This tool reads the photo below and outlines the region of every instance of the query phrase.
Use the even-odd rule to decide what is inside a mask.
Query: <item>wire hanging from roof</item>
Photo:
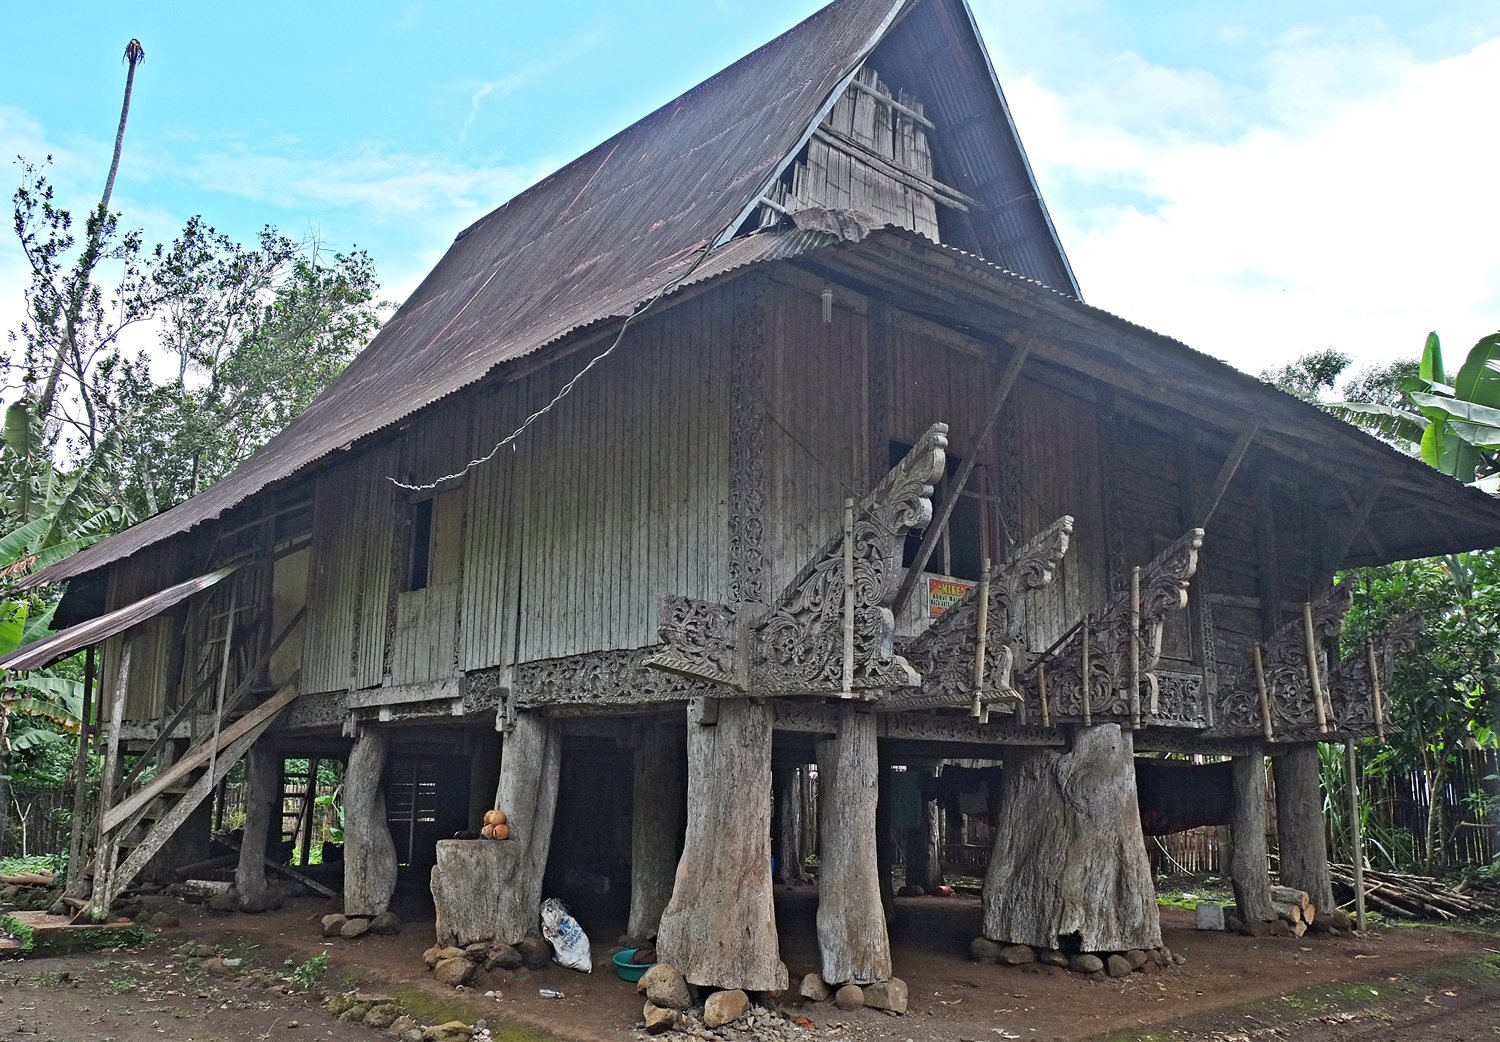
[[[717,247],[713,239],[698,252],[693,262],[684,273],[665,285],[626,318],[615,338],[605,350],[591,359],[582,369],[569,380],[547,404],[533,412],[511,433],[502,438],[484,455],[470,461],[459,471],[444,475],[431,482],[419,484],[409,484],[392,477],[387,478],[395,487],[414,492],[433,491],[443,484],[463,476],[471,470],[494,459],[505,446],[511,445],[514,452],[514,443],[536,420],[549,412],[570,393],[579,381],[592,369],[616,350],[629,327],[639,318],[646,314],[660,299],[686,282]]]

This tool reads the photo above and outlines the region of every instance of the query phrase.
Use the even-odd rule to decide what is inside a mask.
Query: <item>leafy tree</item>
[[[1323,351],[1304,355],[1293,362],[1276,369],[1268,369],[1261,372],[1260,379],[1306,401],[1320,403],[1323,392],[1332,390],[1341,374],[1345,371],[1352,361],[1348,355],[1330,348]]]

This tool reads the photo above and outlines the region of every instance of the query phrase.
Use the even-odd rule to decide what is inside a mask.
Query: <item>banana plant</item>
[[[1445,369],[1439,336],[1435,331],[1426,338],[1417,377],[1407,379],[1401,386],[1407,407],[1351,402],[1329,403],[1329,412],[1406,444],[1428,464],[1464,482],[1474,484],[1492,493],[1500,491],[1500,332],[1483,337],[1473,347],[1451,382]]]

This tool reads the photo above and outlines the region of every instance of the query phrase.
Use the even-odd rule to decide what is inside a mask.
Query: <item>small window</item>
[[[981,500],[973,494],[977,476],[971,475],[968,488],[953,509],[946,530],[924,568],[927,572],[974,581],[979,580],[982,557],[982,535]],[[952,487],[952,482],[963,462],[961,458],[948,454],[945,474],[936,485],[933,499],[935,515],[941,512],[942,506]],[[903,551],[903,567],[911,567],[919,552],[925,531],[914,530],[908,533]],[[913,447],[909,444],[893,441],[889,445],[890,465],[895,467]]]
[[[432,549],[434,500],[429,498],[415,502],[412,508],[411,538],[407,590],[414,591],[425,589],[429,583]]]

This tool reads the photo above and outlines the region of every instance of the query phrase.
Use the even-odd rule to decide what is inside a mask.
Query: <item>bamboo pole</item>
[[[1091,726],[1092,709],[1091,704],[1090,661],[1090,640],[1091,616],[1086,614],[1083,620],[1081,654],[1081,686],[1082,710],[1085,726]]]
[[[70,825],[68,870],[66,880],[67,894],[80,897],[86,865],[84,854],[84,825],[88,790],[87,771],[96,662],[96,647],[92,645],[87,648],[85,656],[84,680],[77,754],[75,762],[75,781],[72,819]]]
[[[1131,575],[1130,628],[1130,688],[1129,695],[1133,729],[1139,729],[1141,725],[1140,687],[1141,677],[1140,642],[1141,601],[1140,587],[1141,569],[1137,566],[1132,569]],[[1158,696],[1153,692],[1150,708],[1151,715],[1155,716],[1159,710]]]
[[[1357,927],[1362,933],[1366,927],[1366,908],[1363,869],[1364,855],[1359,815],[1360,811],[1357,781],[1357,764],[1354,738],[1346,740],[1346,780],[1347,784],[1350,822],[1351,854],[1356,902]]]
[[[1051,728],[1051,716],[1047,690],[1045,662],[1039,662],[1037,670],[1037,677],[1039,698],[1041,710],[1042,726]]]
[[[987,555],[982,558],[978,590],[975,651],[973,667],[973,700],[970,715],[981,723],[987,723],[988,712],[983,700],[983,687],[985,680],[985,663],[987,648],[988,609],[991,560]]]
[[[1383,700],[1377,656],[1374,647],[1373,640],[1366,636],[1366,649],[1372,687],[1373,709],[1378,738],[1383,744],[1386,740],[1383,707]]]
[[[229,610],[226,617],[226,629],[220,674],[217,687],[216,706],[208,772],[211,775],[215,774],[229,668],[231,657],[235,624],[235,609],[238,587],[232,584],[230,588],[230,599]]]
[[[1274,739],[1273,721],[1268,690],[1265,677],[1261,645],[1255,644],[1252,649],[1254,669],[1256,678],[1264,736],[1268,742]]]
[[[844,504],[843,531],[843,629],[842,698],[853,698],[855,615],[854,543],[854,498],[846,498]]]
[[[1318,662],[1314,627],[1310,602],[1304,602],[1302,608],[1303,615],[1305,652],[1309,678],[1319,733],[1326,733],[1329,729],[1326,709],[1324,704],[1322,683]]]

